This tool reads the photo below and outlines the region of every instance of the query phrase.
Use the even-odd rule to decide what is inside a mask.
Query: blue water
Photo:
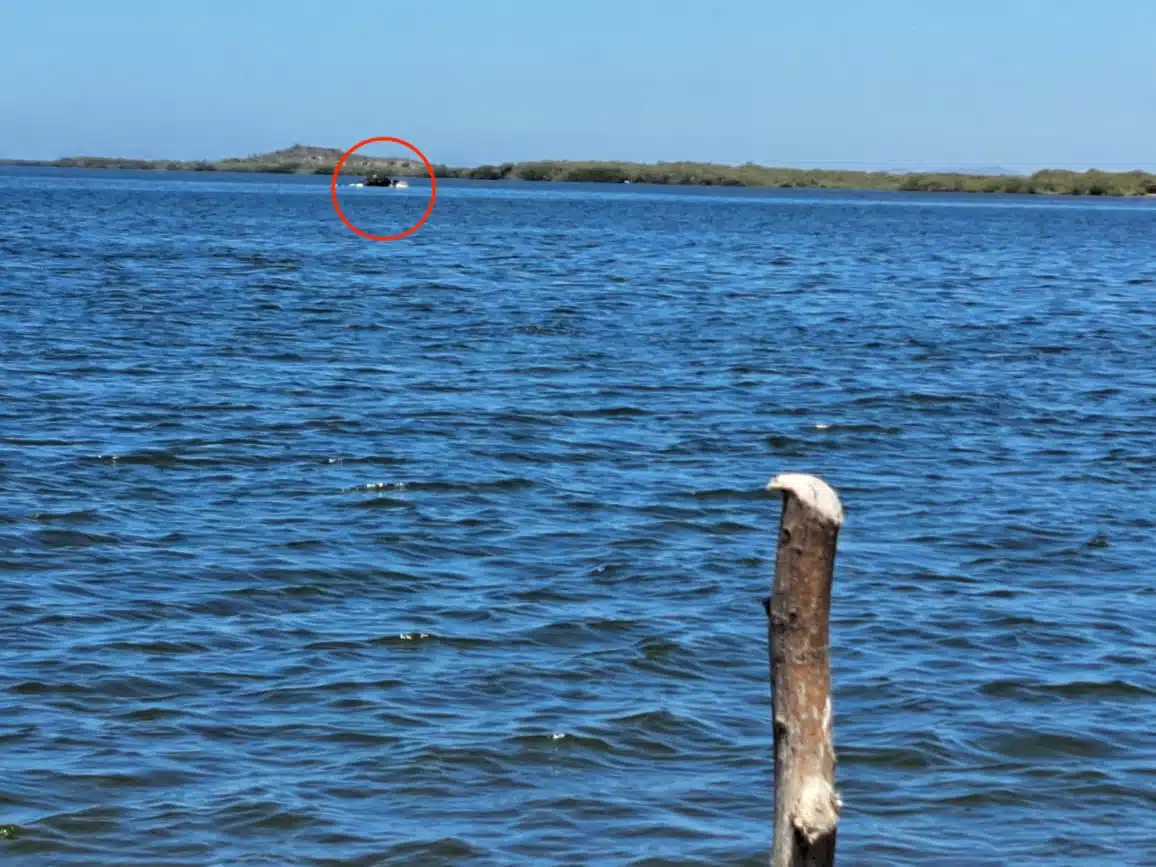
[[[21,827],[16,839],[0,839],[0,861],[17,865],[761,865],[767,860],[771,806],[770,717],[765,615],[780,505],[762,486],[777,471],[817,472],[839,490],[847,512],[837,563],[831,627],[842,863],[853,865],[1156,864],[1156,638],[1156,202],[443,183],[431,220],[408,240],[383,245],[359,239],[335,218],[326,179],[7,170],[0,174],[0,821]],[[349,192],[342,201],[370,232],[398,232],[420,215],[428,188]]]

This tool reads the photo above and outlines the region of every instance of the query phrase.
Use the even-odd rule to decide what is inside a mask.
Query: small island
[[[1103,196],[1156,196],[1156,174],[1142,171],[1116,172],[1045,169],[1029,175],[999,174],[972,174],[963,172],[899,173],[852,170],[779,168],[748,163],[739,166],[696,162],[661,162],[652,164],[612,161],[569,161],[543,160],[471,167],[432,166],[436,177],[496,180],[753,187],[789,189],[819,189]],[[331,175],[343,153],[340,149],[300,145],[247,157],[208,161],[147,160],[103,157],[69,157],[48,161],[0,160],[0,165],[149,170],[162,171],[248,172]],[[365,186],[386,186],[367,182],[375,173],[391,179],[426,176],[426,165],[415,159],[371,157],[354,154],[342,166],[342,174],[366,176]]]

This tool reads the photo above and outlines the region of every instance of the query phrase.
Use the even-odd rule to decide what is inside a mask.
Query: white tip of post
[[[837,494],[826,482],[815,476],[798,473],[786,473],[775,476],[767,485],[767,491],[781,491],[795,496],[802,504],[824,520],[838,527],[842,525],[844,518],[843,510]]]

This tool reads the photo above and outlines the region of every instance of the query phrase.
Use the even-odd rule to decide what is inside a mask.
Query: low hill
[[[25,164],[77,168],[246,172],[298,174],[331,174],[344,152],[339,149],[296,144],[288,148],[262,153],[213,161],[147,160],[128,158],[83,156],[73,156],[50,161],[4,161],[10,164]],[[342,174],[363,175],[373,171],[412,176],[425,174],[424,165],[418,160],[399,158],[374,157],[354,154],[342,165]]]
[[[344,152],[339,149],[296,144],[290,147],[261,154],[256,154],[243,158],[232,158],[219,161],[213,164],[217,171],[246,171],[321,174],[331,174]],[[366,174],[372,171],[409,175],[417,175],[425,172],[423,164],[416,159],[375,157],[354,153],[342,166],[342,174]]]

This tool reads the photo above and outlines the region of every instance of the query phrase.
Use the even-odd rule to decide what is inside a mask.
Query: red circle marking
[[[376,241],[391,241],[403,238],[411,234],[423,225],[433,211],[437,193],[437,182],[433,168],[426,156],[414,145],[402,139],[388,136],[380,136],[368,138],[359,142],[345,152],[335,167],[331,180],[331,196],[335,210],[343,223],[353,232],[365,238]],[[337,182],[342,166],[353,153],[364,146],[378,142],[389,142],[399,144],[413,151],[422,161],[429,175],[431,183],[430,200],[423,215],[413,226],[398,234],[384,236],[371,234],[360,229],[351,223],[344,214],[340,206],[337,193]]]

